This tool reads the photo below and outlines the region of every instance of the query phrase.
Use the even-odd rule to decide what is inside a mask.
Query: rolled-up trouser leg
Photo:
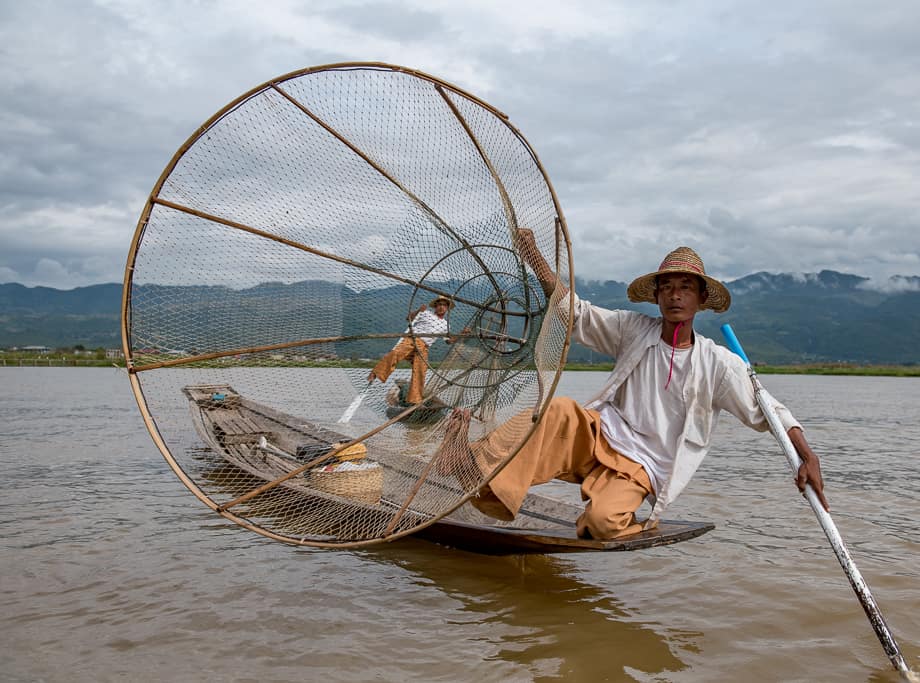
[[[415,346],[411,338],[403,338],[386,354],[382,356],[371,372],[382,382],[386,382],[398,363],[402,360],[408,359],[415,351]]]
[[[594,454],[597,436],[594,424],[597,413],[583,408],[570,397],[558,397],[551,400],[534,431],[510,462],[480,492],[479,500],[473,499],[473,504],[484,503],[482,511],[495,517],[495,502],[503,505],[510,517],[516,514],[529,488],[533,485],[559,479],[579,483],[598,464]],[[524,411],[510,419],[484,439],[471,445],[483,472],[488,473],[504,461],[533,425],[530,411]]]
[[[585,510],[578,519],[576,524],[578,536],[600,539],[610,539],[639,532],[643,526],[636,521],[635,511],[639,508],[646,496],[652,493],[650,481],[644,468],[613,451],[618,458],[628,462],[623,470],[634,470],[633,472],[616,470],[599,463],[582,482],[582,498],[588,500]],[[630,467],[628,463],[638,466],[637,469]]]
[[[635,512],[652,489],[649,479],[641,465],[621,455],[610,446],[600,432],[599,414],[595,411],[584,409],[571,398],[558,397],[551,400],[540,422],[512,460],[470,502],[484,513],[502,519],[513,519],[531,486],[558,479],[582,484],[582,498],[589,500],[584,513],[577,520],[578,535],[606,539],[638,532],[642,527],[635,522]],[[504,460],[532,425],[530,410],[515,416],[484,439],[471,445],[480,467],[486,475]]]
[[[419,403],[422,399],[427,368],[428,347],[421,339],[415,339],[414,354],[411,359],[412,365],[411,379],[406,398],[407,402],[412,404]]]

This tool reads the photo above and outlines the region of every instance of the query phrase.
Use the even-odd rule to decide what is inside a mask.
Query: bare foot
[[[473,461],[475,457],[470,447],[468,434],[471,417],[469,410],[457,408],[452,411],[447,420],[445,435],[434,456],[437,464],[436,469],[439,474],[456,476],[466,469],[465,465]]]

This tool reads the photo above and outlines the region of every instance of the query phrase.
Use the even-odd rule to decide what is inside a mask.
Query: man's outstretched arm
[[[415,310],[410,310],[406,317],[406,321],[414,321],[415,317],[420,313],[428,309],[426,304],[421,304],[419,308]]]
[[[515,232],[516,245],[525,263],[530,266],[537,278],[547,298],[551,296],[555,290],[557,281],[556,275],[537,247],[533,231],[527,228],[517,228]]]

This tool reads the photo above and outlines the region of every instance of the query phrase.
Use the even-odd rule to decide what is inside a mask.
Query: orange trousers
[[[551,400],[542,418],[531,435],[514,457],[470,502],[487,515],[510,520],[517,512],[531,486],[557,479],[581,484],[582,499],[588,501],[576,524],[578,536],[605,540],[638,532],[643,528],[636,520],[635,513],[647,495],[653,492],[649,478],[643,467],[613,449],[602,435],[598,411],[584,409],[571,398],[559,397]],[[530,411],[515,416],[485,438],[472,445],[478,464],[488,472],[504,460],[532,424]]]
[[[410,383],[407,392],[406,401],[413,404],[421,402],[424,386],[425,374],[427,369],[428,347],[421,339],[407,337],[402,339],[386,354],[377,363],[372,370],[373,374],[382,382],[386,382],[398,363],[403,360],[411,361],[412,366]]]

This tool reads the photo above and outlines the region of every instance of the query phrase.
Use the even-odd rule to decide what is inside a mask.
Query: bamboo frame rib
[[[407,417],[420,408],[424,406],[424,402],[420,402],[408,408],[404,411],[364,434],[349,441],[291,471],[286,474],[226,503],[217,506],[216,510],[221,513],[260,494],[272,489],[284,482],[334,457],[340,452],[373,436],[392,424]]]
[[[419,335],[404,333],[384,333],[316,338],[251,347],[245,347],[156,362],[144,365],[132,366],[128,372],[137,373],[161,368],[181,366],[193,363],[240,355],[244,355],[329,343],[377,339],[394,339],[419,336],[445,338],[476,338],[514,341],[518,343],[525,343],[525,340],[507,336],[484,333],[469,334],[459,333],[426,333]]]
[[[423,471],[417,479],[410,492],[388,524],[382,535],[383,539],[386,540],[392,535],[393,531],[403,517],[409,506],[427,479],[429,474],[437,459],[436,457],[432,457],[426,465]]]
[[[144,365],[134,366],[130,371],[135,372],[142,372],[162,368],[179,366],[238,355],[245,355],[307,346],[326,343],[372,339],[400,338],[408,335],[404,333],[381,333],[363,335],[316,338],[250,347],[245,347],[156,362]],[[432,334],[426,336],[449,336],[446,334]]]
[[[435,83],[435,89],[445,102],[470,139],[493,179],[499,192],[508,223],[512,231],[512,237],[518,225],[516,214],[505,187],[493,164],[466,120],[455,104],[449,97],[441,85]]]
[[[429,292],[436,295],[452,298],[456,303],[461,303],[500,314],[501,310],[483,307],[481,303],[468,299],[454,296],[449,292],[410,278],[406,278],[376,267],[333,254],[243,223],[195,209],[172,201],[157,197],[150,200],[153,204],[159,205],[209,221],[265,238],[300,250],[324,258],[385,277]],[[508,315],[527,315],[523,313],[509,312]]]
[[[398,180],[367,154],[337,130],[327,123],[277,84],[273,84],[272,88],[288,101],[350,150],[403,193],[414,203],[429,215],[435,225],[443,232],[461,244],[467,246],[465,240],[430,206]]]
[[[368,155],[338,131],[320,118],[302,103],[276,84],[272,84],[272,88],[307,116],[347,147],[372,168],[401,191],[430,217],[434,225],[445,234],[456,241],[465,248],[482,269],[483,273],[489,278],[496,292],[500,291],[499,283],[492,277],[488,268],[471,244],[446,221],[428,204],[408,188]],[[436,83],[435,88],[441,87]]]

